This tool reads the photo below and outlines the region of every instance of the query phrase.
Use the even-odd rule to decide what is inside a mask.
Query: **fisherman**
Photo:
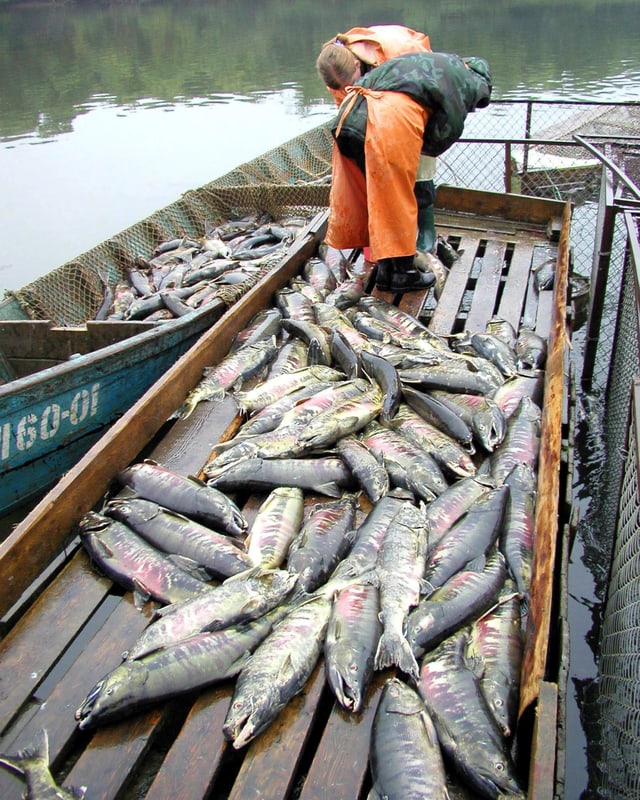
[[[421,153],[437,158],[459,139],[468,113],[489,104],[492,86],[489,66],[484,59],[474,57],[465,59],[449,53],[417,52],[390,59],[361,77],[357,65],[332,127],[334,140],[327,243],[336,248],[370,247],[371,259],[377,262],[376,287],[398,293],[428,288],[434,281],[434,274],[420,270],[416,257],[416,237],[417,203],[414,187]]]
[[[339,107],[346,95],[346,87],[375,67],[394,57],[413,52],[431,52],[429,35],[401,25],[379,25],[368,27],[355,27],[344,33],[340,33],[323,45],[317,60],[317,70]],[[433,157],[421,153],[416,177],[415,190],[417,205],[417,235],[416,246],[419,251],[432,252],[436,244],[434,213],[436,161]]]

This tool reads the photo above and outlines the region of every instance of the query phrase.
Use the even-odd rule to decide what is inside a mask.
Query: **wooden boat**
[[[48,730],[52,770],[60,784],[89,787],[89,798],[248,798],[365,798],[370,781],[368,759],[371,725],[387,671],[376,673],[361,713],[349,714],[333,700],[321,661],[301,694],[290,701],[270,727],[244,749],[235,751],[222,736],[222,725],[234,689],[231,680],[90,732],[78,730],[72,711],[148,623],[148,617],[134,606],[132,597],[95,573],[75,534],[82,515],[98,505],[120,470],[146,456],[185,476],[199,474],[214,445],[238,424],[234,399],[200,404],[189,418],[166,422],[200,380],[204,368],[222,361],[234,338],[316,251],[325,231],[326,214],[320,212],[283,261],[244,296],[119,419],[0,544],[0,608],[4,637],[0,645],[0,752],[13,752],[29,743],[42,728]],[[432,305],[429,293],[404,295],[399,306],[428,322],[430,328],[441,335],[482,328],[494,316],[531,327],[548,338],[538,482],[535,560],[521,684],[517,747],[528,798],[552,798],[563,781],[562,737],[567,656],[564,509],[568,478],[566,403],[568,394],[566,299],[569,257],[570,208],[555,201],[439,187],[435,220],[439,232],[463,254],[453,265],[439,301]],[[537,291],[534,278],[535,267],[553,256],[557,270],[554,290]],[[23,783],[0,770],[0,796],[8,800],[21,796]],[[249,494],[242,509],[251,518],[261,496]],[[474,797],[452,779],[451,798]]]
[[[241,211],[260,209],[260,195],[251,196],[242,183],[316,179],[330,167],[330,135],[323,125],[199,188],[187,193],[180,199],[19,290],[7,293],[0,307],[0,517],[40,496],[86,452],[108,425],[112,424],[196,341],[253,282],[225,293],[188,315],[160,323],[137,321],[98,321],[94,319],[103,301],[105,279],[111,288],[123,280],[140,254],[148,256],[156,245],[176,236],[203,237],[205,224],[227,219],[231,210]],[[293,185],[288,193],[298,204],[306,187]],[[326,202],[326,188],[316,186],[309,189]]]

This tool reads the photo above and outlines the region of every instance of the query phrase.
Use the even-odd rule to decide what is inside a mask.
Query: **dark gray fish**
[[[170,510],[237,537],[245,537],[248,523],[234,502],[223,493],[208,486],[196,478],[182,476],[150,460],[146,460],[132,465],[119,473],[116,477],[118,483],[133,490],[138,496],[155,502]]]
[[[474,439],[486,452],[491,452],[503,441],[506,430],[506,418],[496,403],[485,396],[473,394],[436,391],[432,394],[439,399],[442,403],[458,414],[473,432]]]
[[[493,800],[503,797],[524,800],[526,794],[519,783],[515,766],[505,744],[504,738],[481,691],[478,678],[469,666],[465,653],[468,637],[465,631],[447,639],[424,656],[421,664],[418,690],[435,725],[441,747],[466,785],[481,797]]]
[[[344,374],[349,380],[363,376],[362,366],[358,355],[344,335],[338,330],[333,330],[330,336],[330,349],[332,361]]]
[[[535,332],[529,329],[522,328],[519,332],[515,348],[519,368],[523,370],[534,370],[544,368],[547,355],[547,344],[546,339]]]
[[[536,495],[536,477],[529,465],[517,464],[506,477],[504,483],[509,486],[510,492],[505,515],[505,522],[499,543],[519,592],[526,600],[530,589],[533,565]]]
[[[176,554],[192,560],[203,567],[214,578],[222,580],[251,568],[253,564],[245,551],[239,547],[238,541],[215,531],[185,516],[163,508],[155,502],[137,497],[116,498],[109,501],[103,509],[105,515],[124,523],[155,547],[167,554]]]
[[[381,422],[388,423],[394,416],[400,404],[402,396],[402,386],[396,368],[387,360],[366,350],[361,350],[359,356],[363,372],[380,386],[383,396],[382,408],[379,415]]]
[[[315,595],[293,607],[256,649],[239,674],[233,695],[223,727],[223,733],[236,750],[242,748],[264,730],[291,699],[304,689],[321,654],[332,605],[332,600],[322,595]]]
[[[478,500],[485,496],[495,485],[491,479],[478,476],[468,477],[452,483],[448,488],[428,505],[425,510],[428,526],[428,538],[429,550],[434,548],[453,524],[459,520],[471,507]]]
[[[385,685],[373,721],[370,744],[370,762],[373,784],[368,800],[447,800],[448,795],[446,773],[437,733],[434,725],[424,703],[415,690],[397,678],[390,678]]]
[[[284,319],[292,319],[303,322],[304,321],[315,323],[315,315],[313,302],[306,295],[299,291],[288,287],[283,287],[274,294],[274,301],[279,311]]]
[[[51,774],[48,736],[46,730],[42,729],[33,742],[28,746],[12,755],[8,754],[0,754],[0,765],[9,771],[23,779],[26,783],[25,800],[81,800],[86,796],[87,786],[66,788],[58,785]]]
[[[390,523],[380,548],[376,570],[380,594],[380,617],[383,627],[375,657],[375,669],[379,670],[393,665],[414,679],[418,678],[418,666],[406,636],[406,623],[410,610],[419,603],[427,544],[427,531],[424,513],[411,502],[406,501]]]
[[[222,467],[216,473],[212,469],[207,485],[225,492],[243,489],[267,490],[279,486],[295,486],[331,497],[341,497],[343,488],[353,489],[353,479],[350,471],[341,458],[333,457],[324,458],[291,458],[273,459],[251,458],[243,459]]]
[[[281,330],[282,313],[277,309],[271,308],[259,312],[243,330],[237,333],[229,350],[229,354],[233,354],[243,347],[249,345],[255,344],[261,341],[272,341],[273,337],[277,337]]]
[[[282,322],[282,326],[290,335],[295,336],[301,339],[310,347],[312,343],[316,343],[323,361],[317,362],[329,366],[331,365],[331,355],[330,338],[327,332],[313,321],[283,318]]]
[[[516,730],[519,702],[520,673],[523,653],[522,606],[521,598],[512,581],[507,581],[495,605],[472,624],[466,654],[475,664],[474,671],[480,675],[480,688],[497,722],[505,737],[511,737]]]
[[[152,620],[135,642],[122,656],[128,660],[138,659],[159,649],[174,645],[198,633],[222,630],[259,618],[283,602],[293,590],[296,578],[285,570],[262,570],[250,569],[238,577],[213,587],[210,593],[196,596],[185,601],[164,606],[156,611]]]
[[[525,396],[521,400],[517,409],[508,420],[507,429],[503,443],[491,455],[488,460],[491,474],[498,485],[503,482],[514,467],[519,464],[527,464],[534,473],[537,467],[539,452],[540,440],[541,410],[529,397]]]
[[[389,476],[387,471],[365,444],[359,439],[352,435],[340,439],[335,446],[335,450],[343,459],[360,485],[373,504],[377,503],[383,495],[389,491]]]
[[[326,582],[337,566],[350,550],[355,539],[356,500],[355,495],[346,493],[340,498],[333,501],[317,503],[310,509],[298,534],[291,543],[287,556],[287,570],[297,576],[297,588],[309,594]]]
[[[476,333],[471,336],[471,343],[475,350],[482,356],[494,364],[507,379],[517,374],[518,368],[517,357],[514,350],[500,338],[494,335],[487,333]]]
[[[375,653],[382,630],[379,614],[380,609],[378,588],[373,584],[365,582],[356,582],[341,589],[335,596],[327,631],[324,649],[327,678],[335,696],[341,705],[348,710],[356,713],[361,710],[366,690],[373,674]]]
[[[407,404],[427,422],[434,426],[464,446],[469,453],[473,454],[475,450],[473,443],[473,431],[467,423],[456,410],[436,396],[428,393],[422,392],[405,384],[402,388],[402,395]]]
[[[529,372],[522,372],[505,382],[492,393],[491,398],[507,419],[513,414],[518,407],[522,398],[528,396],[536,405],[541,406],[543,397],[544,381],[545,374],[543,370],[534,370]]]
[[[415,656],[419,658],[446,638],[490,609],[496,602],[505,580],[506,572],[504,557],[495,547],[480,568],[464,568],[457,572],[427,598],[423,600],[410,612],[407,622],[407,636]]]
[[[484,556],[496,542],[501,531],[509,490],[506,485],[491,490],[473,504],[462,518],[456,522],[429,553],[424,570],[424,581],[432,591],[441,586],[457,572],[476,558]]]

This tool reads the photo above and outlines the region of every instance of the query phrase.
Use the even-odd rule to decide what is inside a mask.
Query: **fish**
[[[446,639],[433,650],[426,653],[422,660],[417,688],[434,723],[442,750],[466,786],[483,798],[494,800],[504,796],[517,800],[524,800],[525,793],[519,782],[515,766],[508,750],[503,736],[483,696],[477,675],[473,671],[465,654],[469,633],[464,630]]]
[[[194,575],[192,568],[198,566],[185,559],[161,553],[121,522],[92,511],[86,513],[79,523],[81,542],[95,565],[119,585],[133,592],[137,598],[144,600],[151,598],[163,603],[172,603],[187,599],[197,594],[210,592],[214,587]]]
[[[541,431],[541,410],[529,397],[523,396],[517,409],[508,419],[505,437],[500,447],[491,454],[488,460],[488,466],[492,476],[498,485],[502,483],[514,467],[519,464],[526,464],[535,472],[538,461]]]
[[[338,282],[335,274],[329,265],[321,257],[313,257],[308,259],[303,266],[302,271],[302,275],[305,280],[313,286],[325,297],[337,288]]]
[[[245,346],[251,345],[261,341],[270,341],[275,337],[277,338],[281,331],[281,326],[282,314],[277,308],[268,308],[256,314],[247,326],[237,333],[233,340],[229,350],[229,354],[233,354]]]
[[[485,324],[485,332],[494,336],[503,341],[511,350],[515,350],[517,335],[515,328],[509,321],[498,317],[493,317]]]
[[[326,582],[337,566],[350,550],[355,538],[356,496],[346,492],[342,497],[336,500],[314,504],[309,511],[300,530],[289,546],[286,561],[288,571],[297,576],[297,588],[306,593],[311,593]]]
[[[313,321],[284,318],[282,322],[283,329],[292,336],[296,336],[306,343],[309,348],[317,348],[319,360],[315,362],[328,366],[332,363],[331,357],[330,338],[327,332]]]
[[[375,656],[375,669],[380,670],[390,666],[394,666],[417,681],[419,671],[415,657],[405,634],[407,617],[410,611],[419,601],[425,562],[427,535],[424,513],[410,501],[406,501],[390,523],[379,551],[376,572],[380,593],[380,620],[383,626]]]
[[[4,753],[0,754],[0,766],[22,778],[26,782],[25,800],[81,800],[86,796],[87,786],[73,787],[62,787],[57,784],[50,771],[50,760],[48,735],[46,729],[41,729],[33,742],[26,747],[12,755]]]
[[[362,365],[357,353],[343,334],[338,330],[333,330],[330,335],[330,349],[332,361],[344,374],[349,380],[363,376]]]
[[[460,258],[463,251],[459,251],[450,243],[440,235],[437,235],[436,240],[436,253],[438,257],[447,268],[451,268],[455,262]]]
[[[335,457],[289,458],[274,459],[252,458],[243,459],[224,466],[215,471],[210,470],[207,485],[225,492],[241,489],[265,490],[280,486],[295,486],[331,497],[341,497],[343,489],[353,489],[353,477],[341,458]]]
[[[437,390],[430,394],[435,397],[443,404],[459,415],[471,430],[475,441],[483,450],[490,453],[503,441],[506,431],[506,419],[504,414],[494,401],[482,395],[461,393],[454,393]]]
[[[518,407],[523,397],[528,396],[538,407],[542,403],[545,374],[543,370],[533,370],[526,372],[521,372],[498,387],[489,396],[502,412],[505,418],[509,419]]]
[[[515,581],[518,590],[526,601],[530,591],[533,563],[536,495],[536,476],[529,465],[522,463],[514,466],[505,479],[504,483],[509,486],[509,496],[505,513],[505,522],[500,538],[500,547],[506,558],[509,570]]]
[[[487,494],[496,485],[490,478],[479,476],[474,476],[467,478],[463,478],[453,483],[427,506],[425,511],[428,527],[428,546],[430,551],[437,545],[449,528],[467,512],[475,502]]]
[[[518,368],[517,357],[513,349],[506,344],[502,339],[489,333],[473,333],[470,340],[473,347],[478,353],[495,365],[506,378],[514,377],[518,372]]]
[[[465,656],[476,664],[474,671],[480,674],[480,689],[504,736],[510,738],[516,730],[519,700],[520,672],[523,655],[523,637],[521,597],[512,581],[507,581],[495,604],[472,623]]]
[[[398,372],[402,383],[417,386],[427,391],[434,389],[439,389],[451,392],[473,393],[483,395],[492,394],[501,384],[492,376],[481,370],[468,362],[459,361],[454,363],[429,365],[425,367],[400,368]]]
[[[186,477],[178,474],[149,459],[130,465],[116,475],[116,481],[120,486],[128,487],[140,497],[156,502],[164,507],[234,536],[244,539],[249,524],[235,503],[222,492],[193,477]]]
[[[124,661],[104,675],[88,693],[74,714],[80,729],[92,729],[104,724],[120,720],[162,701],[209,686],[237,675],[250,658],[251,652],[272,632],[275,622],[284,615],[284,607],[276,607],[273,611],[255,620],[222,630],[197,634],[136,659]]]
[[[469,509],[444,535],[437,545],[429,552],[424,569],[424,582],[431,593],[442,585],[467,564],[477,558],[485,555],[496,542],[501,532],[509,490],[508,486],[503,485],[498,488],[490,490],[487,494],[476,501]]]
[[[421,601],[410,613],[407,620],[407,638],[417,659],[449,636],[487,611],[496,603],[506,577],[505,559],[501,552],[494,547],[479,568],[471,566],[460,570],[454,574],[429,596]]]
[[[437,733],[433,722],[421,698],[414,688],[395,677],[385,683],[374,717],[370,739],[370,764],[373,785],[367,800],[449,800],[446,771]]]
[[[449,273],[449,269],[453,261],[448,267],[437,254],[424,251],[419,251],[414,258],[414,262],[420,271],[433,273],[435,277],[434,292],[436,300],[439,300],[447,280]]]
[[[399,408],[393,420],[389,423],[389,427],[397,431],[407,439],[432,457],[442,471],[456,479],[476,475],[477,469],[469,452],[459,442],[437,427],[428,422],[408,405],[403,403]]]
[[[401,387],[403,400],[426,422],[436,427],[459,443],[471,454],[475,452],[473,431],[470,425],[466,422],[457,409],[453,408],[445,403],[436,395],[419,391],[407,385]]]
[[[212,401],[222,399],[226,391],[232,388],[239,388],[247,379],[260,373],[266,368],[277,352],[276,338],[258,341],[240,348],[235,352],[226,356],[217,366],[213,367],[189,393],[174,415],[180,419],[185,419],[191,415],[199,403],[203,401]]]
[[[283,602],[291,594],[297,578],[286,570],[254,570],[246,570],[242,575],[213,587],[210,593],[193,597],[184,601],[163,606],[156,610],[151,622],[138,637],[134,643],[123,655],[124,660],[138,659],[152,652],[177,643],[195,634],[220,630],[244,623],[262,616]]]
[[[371,384],[359,395],[346,400],[337,406],[320,413],[312,419],[302,428],[298,432],[299,440],[304,447],[310,450],[316,450],[329,447],[345,436],[356,433],[366,427],[381,411],[383,404],[383,399],[381,391],[377,384]]]
[[[360,486],[365,492],[372,503],[377,503],[383,495],[389,491],[390,485],[388,472],[364,443],[354,435],[348,435],[337,441],[335,445],[335,451],[345,462]]]
[[[313,301],[305,294],[299,290],[289,287],[284,287],[274,293],[274,302],[283,319],[291,319],[303,322],[315,323],[315,317]]]
[[[271,490],[258,509],[246,541],[247,554],[254,565],[262,570],[277,568],[281,566],[292,542],[299,533],[304,514],[304,498],[302,490],[297,487],[280,486]]]
[[[405,489],[426,502],[430,502],[447,488],[448,484],[437,462],[430,453],[398,430],[391,428],[386,428],[374,421],[368,425],[364,432],[362,441],[371,451],[388,473],[391,485],[397,488]]]
[[[304,601],[293,606],[267,637],[260,643],[238,675],[233,696],[223,726],[223,733],[226,739],[232,742],[234,749],[242,749],[266,728],[293,697],[304,689],[321,654],[332,605],[331,599],[323,595],[313,595]]]
[[[399,407],[402,397],[402,386],[396,368],[387,360],[366,350],[362,350],[359,355],[362,370],[370,379],[378,384],[383,396],[382,407],[379,413],[380,421],[384,424],[388,423],[393,418]]]
[[[344,375],[339,371],[330,367],[315,365],[303,368],[266,379],[250,390],[236,392],[234,396],[237,401],[241,411],[246,414],[254,413],[264,408],[268,405],[297,390],[304,387],[309,381],[336,382],[344,379]]]
[[[309,366],[308,353],[308,349],[305,343],[296,337],[286,339],[279,349],[274,358],[270,363],[268,367],[267,378],[273,378],[284,373],[296,371],[305,367]]]
[[[204,567],[211,577],[222,580],[250,568],[252,564],[250,557],[239,545],[238,540],[217,532],[180,514],[164,509],[155,502],[135,497],[129,498],[116,498],[109,501],[102,510],[105,515],[124,523],[156,548],[166,553],[183,556]]]
[[[353,275],[347,279],[337,284],[336,288],[329,292],[325,298],[325,303],[332,305],[339,309],[345,309],[356,305],[361,298],[366,294],[363,277],[358,275]]]
[[[362,708],[365,693],[373,675],[375,654],[382,629],[379,617],[380,606],[378,587],[365,581],[358,581],[341,588],[335,596],[328,625],[324,647],[324,655],[328,682],[336,698],[342,707],[357,714]]]
[[[524,328],[520,328],[516,342],[515,349],[519,370],[534,370],[544,368],[547,354],[547,343],[546,339],[532,330]]]

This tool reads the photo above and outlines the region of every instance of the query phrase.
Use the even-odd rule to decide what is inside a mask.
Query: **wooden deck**
[[[201,376],[201,362],[215,363],[227,350],[233,330],[245,326],[270,289],[251,295],[194,348],[198,354],[179,388],[172,384],[176,364],[81,461],[0,546],[0,633],[0,752],[13,752],[31,742],[42,727],[48,731],[53,772],[61,784],[88,787],[87,800],[128,798],[200,800],[204,798],[332,800],[359,800],[367,794],[369,733],[379,694],[389,673],[377,673],[362,713],[348,714],[333,699],[320,661],[303,693],[293,699],[266,731],[242,751],[236,751],[223,739],[222,726],[233,689],[232,681],[183,697],[95,731],[79,731],[73,713],[97,680],[119,663],[120,655],[147,625],[147,616],[135,608],[130,594],[118,591],[108,579],[97,576],[71,530],[82,514],[100,500],[115,473],[132,461],[148,456],[181,474],[198,474],[213,447],[237,415],[234,400],[200,404],[191,417],[170,426],[162,423]],[[527,643],[527,676],[522,689],[521,720],[529,768],[529,798],[552,797],[557,705],[563,690],[548,665],[559,661],[553,634],[555,552],[557,539],[563,403],[566,396],[564,314],[565,275],[556,291],[535,292],[532,269],[552,256],[566,270],[568,213],[558,242],[562,204],[526,199],[526,207],[487,207],[485,193],[470,194],[469,206],[448,211],[449,194],[440,192],[437,229],[463,253],[451,271],[439,303],[413,294],[404,296],[400,306],[429,321],[431,329],[441,333],[481,330],[493,315],[534,328],[550,339],[545,395],[541,490],[549,495],[538,512],[537,534],[544,538],[546,557],[536,564],[536,610]],[[20,780],[0,770],[0,798],[19,800],[25,787]],[[250,520],[261,499],[255,495],[242,508]],[[159,396],[164,404],[151,421],[145,415]],[[471,797],[451,783],[451,798]],[[309,256],[311,244],[299,250],[297,263]]]

